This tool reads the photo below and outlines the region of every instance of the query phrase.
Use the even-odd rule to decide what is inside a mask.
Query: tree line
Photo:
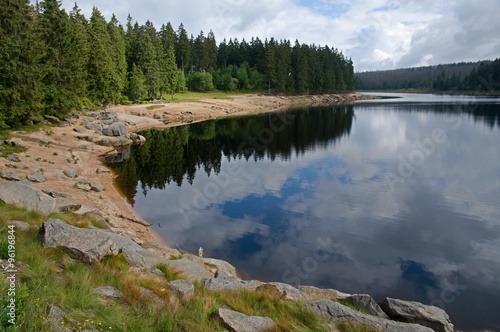
[[[356,89],[363,90],[411,89],[416,89],[442,91],[496,91],[500,90],[500,58],[493,61],[466,62],[443,65],[399,69],[393,70],[377,71],[356,73]]]
[[[114,103],[128,103],[167,97],[186,90],[207,91],[215,88],[226,91],[249,90],[288,94],[314,94],[350,91],[354,89],[353,62],[336,49],[325,46],[310,45],[282,40],[252,38],[250,42],[236,39],[224,40],[218,44],[212,31],[205,35],[202,30],[196,37],[189,35],[182,23],[175,31],[169,22],[162,25],[159,32],[150,20],[141,25],[129,16],[124,27],[113,14],[109,22],[95,6],[89,19],[85,17],[77,5],[68,13],[62,8],[60,0],[43,0],[32,6],[29,0],[6,0],[0,7],[0,128],[11,127],[40,120],[43,115],[65,116],[70,110]]]

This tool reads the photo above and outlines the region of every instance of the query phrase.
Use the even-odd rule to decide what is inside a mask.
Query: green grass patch
[[[198,101],[202,99],[229,99],[236,93],[228,93],[223,91],[217,90],[206,92],[194,92],[190,91],[183,93],[179,93],[174,95],[174,99],[168,99],[169,101],[174,102],[193,102]]]
[[[185,279],[185,277],[183,273],[170,266],[166,264],[159,264],[155,267],[158,269],[164,274],[165,278],[169,281],[171,281],[179,279]]]
[[[16,262],[24,262],[17,273],[19,284],[16,290],[16,326],[9,325],[3,318],[0,322],[0,331],[32,331],[49,332],[54,331],[47,322],[47,316],[51,305],[57,305],[67,312],[68,316],[63,324],[77,331],[85,329],[104,331],[141,331],[145,332],[168,331],[223,331],[220,323],[213,319],[212,313],[220,307],[228,307],[246,314],[270,317],[279,325],[276,331],[323,331],[320,320],[312,313],[304,309],[302,303],[279,300],[263,293],[249,292],[213,292],[195,283],[195,294],[191,299],[182,301],[173,301],[168,291],[168,281],[183,278],[183,274],[166,265],[157,266],[165,275],[165,279],[154,275],[146,275],[130,267],[122,255],[110,256],[97,263],[86,264],[77,260],[62,248],[45,248],[37,239],[37,229],[27,232],[16,232]],[[6,257],[7,221],[16,219],[40,226],[46,217],[2,203],[0,207],[0,257]],[[115,287],[123,293],[123,299],[108,299],[92,292],[92,288],[107,285]],[[93,221],[73,216],[69,213],[51,215],[75,224]],[[8,294],[8,284],[0,277],[0,294]],[[7,298],[0,295],[0,314],[4,316]],[[149,297],[140,287],[146,287],[156,295],[156,300]],[[78,323],[71,322],[69,316],[76,319]]]
[[[159,105],[153,105],[146,107],[149,111],[150,110],[162,108],[166,107],[164,106],[166,105],[161,105],[161,104]]]

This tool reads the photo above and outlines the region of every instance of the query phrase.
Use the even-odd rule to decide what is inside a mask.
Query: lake
[[[243,277],[336,289],[350,293],[368,293],[378,300],[387,296],[431,304],[446,309],[457,329],[500,331],[500,99],[472,97],[398,94],[378,94],[390,98],[347,105],[293,110],[271,114],[223,119],[164,130],[147,130],[142,133],[148,141],[144,146],[132,149],[129,159],[115,166],[119,174],[117,183],[138,215],[153,224],[152,228],[172,246],[191,252],[203,247],[206,256],[227,260],[237,267]]]

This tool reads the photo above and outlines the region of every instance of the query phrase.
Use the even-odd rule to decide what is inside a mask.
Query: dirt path
[[[139,243],[150,242],[167,245],[159,236],[147,227],[131,220],[141,220],[113,185],[113,175],[102,161],[102,156],[115,148],[101,146],[94,143],[100,136],[89,130],[84,129],[85,116],[79,116],[72,125],[48,127],[35,132],[14,131],[11,140],[19,143],[28,150],[18,155],[20,162],[14,162],[7,160],[4,155],[0,160],[0,171],[15,171],[22,180],[37,169],[41,170],[47,182],[33,184],[36,188],[66,193],[70,202],[96,208],[108,222],[116,232],[126,235]],[[127,123],[129,132],[133,132],[155,127],[170,127],[229,116],[265,113],[294,107],[338,104],[363,99],[373,99],[373,97],[354,94],[344,95],[283,97],[252,95],[238,95],[228,99],[201,99],[195,102],[173,103],[156,103],[147,105],[117,106],[110,109],[118,114],[118,119]],[[76,179],[66,177],[62,171],[71,168],[78,170],[78,178],[83,178],[90,182],[96,182],[103,186],[104,190],[99,192],[82,190],[76,187]],[[92,136],[92,142],[76,138],[79,136]],[[74,129],[78,127],[84,132],[78,134]]]

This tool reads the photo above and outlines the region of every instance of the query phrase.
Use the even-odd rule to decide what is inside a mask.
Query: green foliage
[[[168,281],[171,281],[185,278],[184,273],[183,273],[168,265],[164,264],[160,264],[155,267],[159,270],[162,271],[165,277]]]
[[[342,322],[338,324],[338,328],[343,332],[378,332],[378,330],[362,325],[348,322],[347,322]]]
[[[210,91],[214,89],[213,83],[212,81],[212,77],[209,73],[205,72],[196,72],[189,74],[187,78],[187,85],[189,89],[193,91],[204,92]]]
[[[128,89],[128,97],[134,102],[139,102],[143,100],[147,97],[147,90],[145,84],[145,78],[143,72],[133,63],[132,69],[128,83],[129,84]]]

